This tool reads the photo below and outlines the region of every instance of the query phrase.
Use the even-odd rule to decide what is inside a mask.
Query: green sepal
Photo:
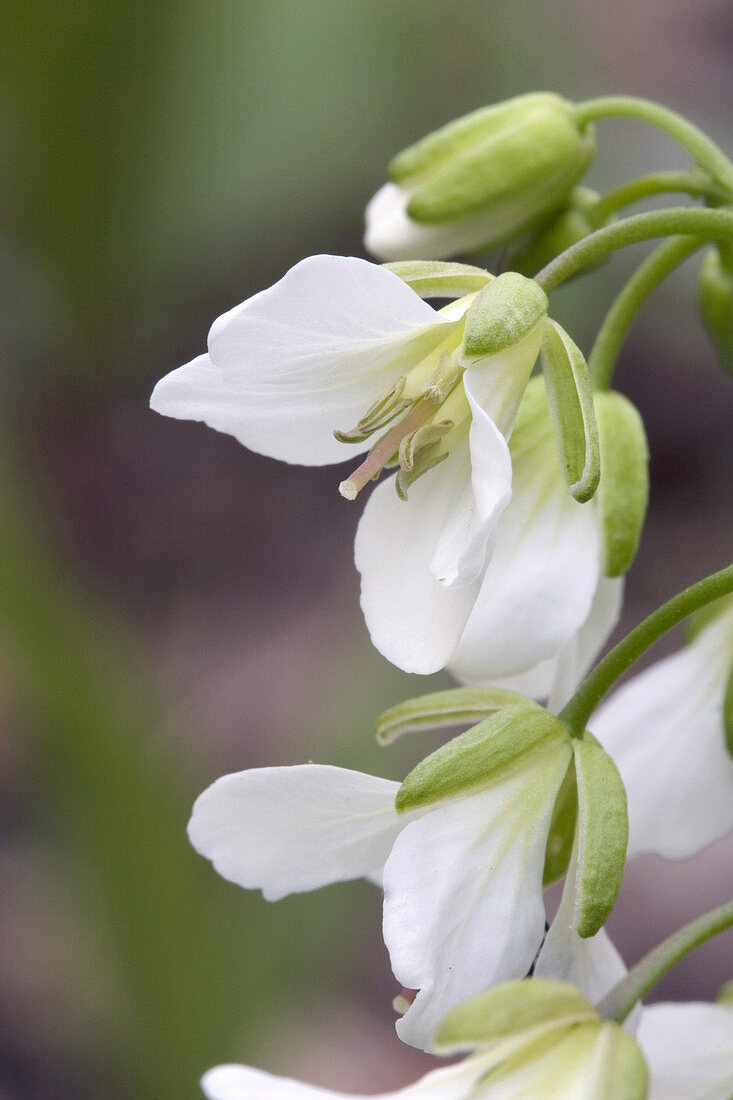
[[[616,901],[624,873],[628,834],[627,798],[623,783],[613,760],[592,737],[573,740],[578,798],[577,833],[578,837],[575,909],[573,923],[581,937],[587,938],[596,934],[604,924]]]
[[[733,372],[733,271],[724,261],[719,248],[713,248],[705,254],[701,264],[698,280],[698,303],[702,320],[711,338],[723,365],[728,371]]]
[[[733,1008],[733,980],[732,980],[725,983],[718,992],[716,999],[717,1004]]]
[[[496,210],[506,214],[506,220],[527,224],[558,208],[591,161],[594,150],[592,130],[580,131],[573,120],[569,106],[559,97],[540,93],[479,111],[453,123],[399,154],[390,165],[389,174],[394,183],[414,189],[406,210],[409,217],[422,224],[438,224],[475,217]]]
[[[499,353],[515,346],[532,332],[546,318],[548,306],[547,296],[537,283],[514,272],[505,272],[479,292],[466,313],[463,348],[463,359],[478,360]]]
[[[547,399],[554,432],[560,468],[571,495],[581,503],[589,501],[594,496],[600,481],[600,448],[591,381],[586,361],[581,351],[561,326],[551,320],[546,324],[541,357],[546,385]]]
[[[439,748],[422,761],[408,775],[397,793],[395,805],[398,812],[419,808],[473,789],[485,787],[503,777],[528,754],[546,750],[569,738],[568,731],[558,719],[530,700],[524,700],[504,708]]]
[[[395,274],[422,298],[456,298],[477,292],[494,279],[493,275],[481,268],[456,262],[426,261],[415,260],[389,263],[382,265]]]
[[[729,754],[733,757],[733,668],[732,666],[727,680],[722,709],[725,743]]]
[[[543,874],[543,888],[546,888],[566,874],[572,852],[578,812],[577,783],[573,758],[570,763],[557,795],[548,835]]]
[[[646,513],[649,491],[648,462],[648,447],[643,422],[637,410],[629,400],[616,391],[594,394],[600,449],[601,476],[598,493],[601,510],[605,557],[605,575],[611,577],[622,575],[628,570],[637,552]]]
[[[435,1048],[443,1054],[449,1054],[490,1044],[498,1040],[543,1027],[565,1027],[588,1021],[600,1022],[594,1005],[572,985],[560,981],[541,979],[522,979],[501,985],[466,1000],[450,1011],[442,1020],[435,1038]]]
[[[705,629],[729,608],[733,607],[733,594],[730,594],[710,602],[697,610],[688,618],[685,629],[685,643],[689,644]]]
[[[642,1051],[636,1039],[622,1027],[612,1021],[604,1021],[600,1028],[597,1043],[603,1043],[603,1052],[597,1054],[595,1064],[603,1068],[596,1075],[593,1082],[593,1091],[587,1094],[587,1100],[645,1100],[648,1094],[649,1078],[649,1070]]]
[[[518,250],[512,253],[509,263],[510,268],[531,278],[561,253],[606,223],[596,215],[596,209],[600,195],[586,187],[577,187],[572,191],[567,205],[544,221]]]
[[[461,687],[427,694],[401,703],[383,712],[376,720],[375,729],[377,740],[381,745],[388,745],[404,734],[477,722],[509,705],[522,702],[523,696],[505,689]]]

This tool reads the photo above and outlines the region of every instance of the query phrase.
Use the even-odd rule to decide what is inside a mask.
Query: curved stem
[[[618,678],[653,644],[668,631],[699,608],[726,594],[733,592],[733,563],[725,568],[699,581],[675,596],[646,618],[617,645],[595,667],[558,716],[567,726],[573,736],[580,736],[585,729],[589,718],[602,698]]]
[[[678,962],[697,947],[721,932],[733,926],[733,901],[730,901],[685,925],[654,948],[637,963],[620,983],[614,987],[598,1005],[599,1014],[620,1024],[624,1021],[637,1002]]]
[[[576,123],[581,126],[598,119],[613,117],[624,117],[646,122],[664,131],[688,151],[700,167],[729,192],[733,192],[733,165],[717,144],[701,130],[677,113],[652,101],[630,96],[611,96],[590,100],[578,105],[574,114]]]
[[[675,207],[634,215],[597,230],[563,252],[535,276],[535,281],[548,293],[585,266],[599,263],[613,250],[660,236],[695,235],[703,240],[714,239],[733,240],[733,210],[683,207]]]
[[[691,236],[671,237],[657,248],[640,266],[625,285],[611,306],[597,335],[588,360],[588,364],[594,389],[609,389],[613,371],[621,348],[638,311],[646,299],[661,281],[703,243],[700,238]]]
[[[601,195],[594,208],[594,212],[601,220],[605,220],[619,209],[653,195],[674,192],[685,193],[698,198],[704,198],[715,204],[726,201],[727,194],[713,183],[707,176],[697,172],[679,171],[662,171],[648,174],[629,181]]]

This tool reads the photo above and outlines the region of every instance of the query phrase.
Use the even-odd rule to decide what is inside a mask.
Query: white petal
[[[564,981],[576,987],[596,1005],[628,972],[622,959],[604,929],[592,937],[583,939],[578,935],[575,908],[577,865],[577,854],[574,846],[560,904],[538,956],[534,972],[535,977]]]
[[[649,1064],[651,1084],[648,1100],[729,1100],[733,1094],[733,1010],[727,1006],[691,1002],[684,1004],[659,1004],[644,1009],[637,1037]]]
[[[618,621],[623,600],[624,577],[612,578],[600,577],[588,617],[585,622],[560,651],[556,660],[548,702],[548,709],[557,714],[565,705],[587,674]]]
[[[406,211],[411,193],[392,183],[386,183],[371,199],[365,211],[366,228],[364,242],[366,250],[383,260],[437,259],[475,251],[500,236],[501,227],[497,223],[496,213],[492,211],[467,220],[431,225],[417,223],[408,217]]]
[[[399,783],[332,766],[306,765],[255,769],[224,776],[202,793],[195,803],[188,830],[192,845],[212,862],[221,876],[249,889],[261,889],[265,898],[272,901],[294,893],[364,876],[380,883],[382,867],[405,818],[398,816],[393,805]]]
[[[157,385],[151,404],[155,410],[166,415],[203,421],[231,434],[250,449],[285,461],[313,465],[344,461],[370,444],[358,447],[341,444],[333,436],[334,429],[349,430],[400,374],[426,356],[456,322],[438,314],[392,272],[363,260],[348,257],[315,256],[299,262],[279,282],[218,318],[209,333],[209,359],[218,373],[202,372],[201,359],[173,372]]]
[[[542,661],[555,657],[588,618],[599,579],[600,535],[598,517],[593,503],[580,505],[567,494],[551,449],[551,440],[541,438],[536,446],[513,457],[513,497],[495,527],[492,554],[476,602],[449,666],[458,679],[470,684],[481,684],[527,672]]]
[[[361,605],[373,644],[391,662],[408,672],[431,673],[445,666],[470,614],[478,587],[448,588],[430,573],[438,547],[447,530],[454,531],[465,515],[469,468],[468,450],[464,443],[453,448],[446,460],[417,480],[410,488],[407,502],[398,498],[392,479],[384,482],[372,493],[358,526],[355,545],[355,562],[361,576]]]
[[[319,1097],[325,1100],[358,1100],[352,1095],[314,1087],[289,1079],[277,1077],[246,1066],[224,1065],[210,1070],[201,1081],[205,1095],[211,1100],[260,1100],[265,1097],[274,1100],[296,1100]],[[430,1072],[415,1084],[394,1092],[373,1096],[371,1100],[463,1100],[469,1097],[476,1082],[495,1059],[484,1054],[465,1059],[460,1063]]]
[[[725,747],[721,712],[724,686],[731,655],[730,644],[710,627],[684,649],[650,667],[618,690],[592,717],[590,727],[617,764],[627,790],[629,814],[629,855],[652,851],[667,858],[687,858],[733,829],[733,761]]]
[[[526,974],[543,937],[542,876],[547,833],[556,794],[568,764],[570,749],[563,743],[514,774],[478,793],[439,804],[406,827],[397,839],[384,870],[384,936],[396,978],[407,988],[421,990],[396,1029],[401,1039],[428,1050],[440,1020],[457,1002],[494,984]]]

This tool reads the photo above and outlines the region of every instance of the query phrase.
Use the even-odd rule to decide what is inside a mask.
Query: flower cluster
[[[685,649],[630,680],[596,710],[602,694],[653,639],[696,607],[687,595],[588,673],[619,616],[623,583],[641,536],[648,496],[646,439],[640,416],[625,397],[608,389],[609,363],[597,364],[618,342],[619,316],[644,297],[636,284],[614,309],[591,372],[579,347],[550,314],[545,280],[524,274],[565,248],[591,266],[607,254],[594,231],[608,223],[615,203],[577,186],[594,153],[593,104],[578,107],[546,92],[474,112],[401,153],[367,211],[367,247],[389,265],[349,257],[315,256],[300,262],[276,283],[213,322],[206,353],[167,375],[156,385],[151,405],[167,416],[204,421],[257,452],[296,464],[352,463],[339,491],[349,501],[388,470],[365,504],[354,544],[364,616],[374,645],[399,668],[424,674],[447,668],[463,686],[398,704],[377,721],[379,741],[426,728],[467,727],[415,766],[401,783],[322,764],[253,769],[220,778],[198,798],[189,826],[190,840],[222,876],[271,900],[363,876],[384,890],[383,932],[396,982],[415,995],[399,997],[398,1037],[435,1054],[467,1054],[463,1061],[435,1071],[393,1097],[477,1098],[564,1097],[580,1100],[727,1100],[733,1092],[733,1021],[729,996],[716,1005],[663,1005],[630,1011],[649,985],[626,969],[603,927],[617,897],[628,852],[685,858],[733,828],[733,609],[730,570],[703,590]],[[210,1100],[338,1095],[232,1064],[206,1073],[202,1087]],[[733,338],[733,313],[727,250],[716,246],[705,261],[700,283],[702,314],[725,359]],[[728,170],[698,137],[693,145],[701,170],[689,190],[733,197]],[[444,257],[509,244],[518,269],[497,274]],[[564,878],[557,914],[547,925],[542,891]]]

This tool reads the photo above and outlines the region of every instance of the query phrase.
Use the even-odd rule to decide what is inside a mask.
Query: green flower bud
[[[596,211],[599,194],[583,186],[573,189],[568,203],[541,225],[517,251],[513,253],[510,261],[512,269],[530,277],[534,275],[565,250],[603,226],[604,220],[597,215]],[[584,271],[591,269],[587,266]]]
[[[503,777],[514,767],[520,766],[521,759],[538,753],[555,751],[562,742],[569,743],[569,733],[558,719],[530,700],[523,699],[517,703],[505,707],[433,752],[408,774],[396,796],[396,809],[400,812],[426,806],[446,798],[482,788]]]
[[[476,111],[439,129],[396,156],[389,167],[390,183],[377,193],[367,209],[366,247],[384,259],[442,257],[465,251],[493,248],[517,237],[562,207],[593,157],[594,143],[592,127],[578,128],[571,103],[552,93],[533,93]]]
[[[648,503],[648,448],[642,419],[633,404],[618,392],[595,393],[594,400],[600,447],[601,476],[598,493],[601,509],[605,556],[605,574],[610,577],[622,575],[629,569],[638,548]]]
[[[698,301],[702,319],[716,348],[722,363],[727,370],[733,372],[733,269],[724,259],[719,248],[713,248],[703,257],[698,280]]]

